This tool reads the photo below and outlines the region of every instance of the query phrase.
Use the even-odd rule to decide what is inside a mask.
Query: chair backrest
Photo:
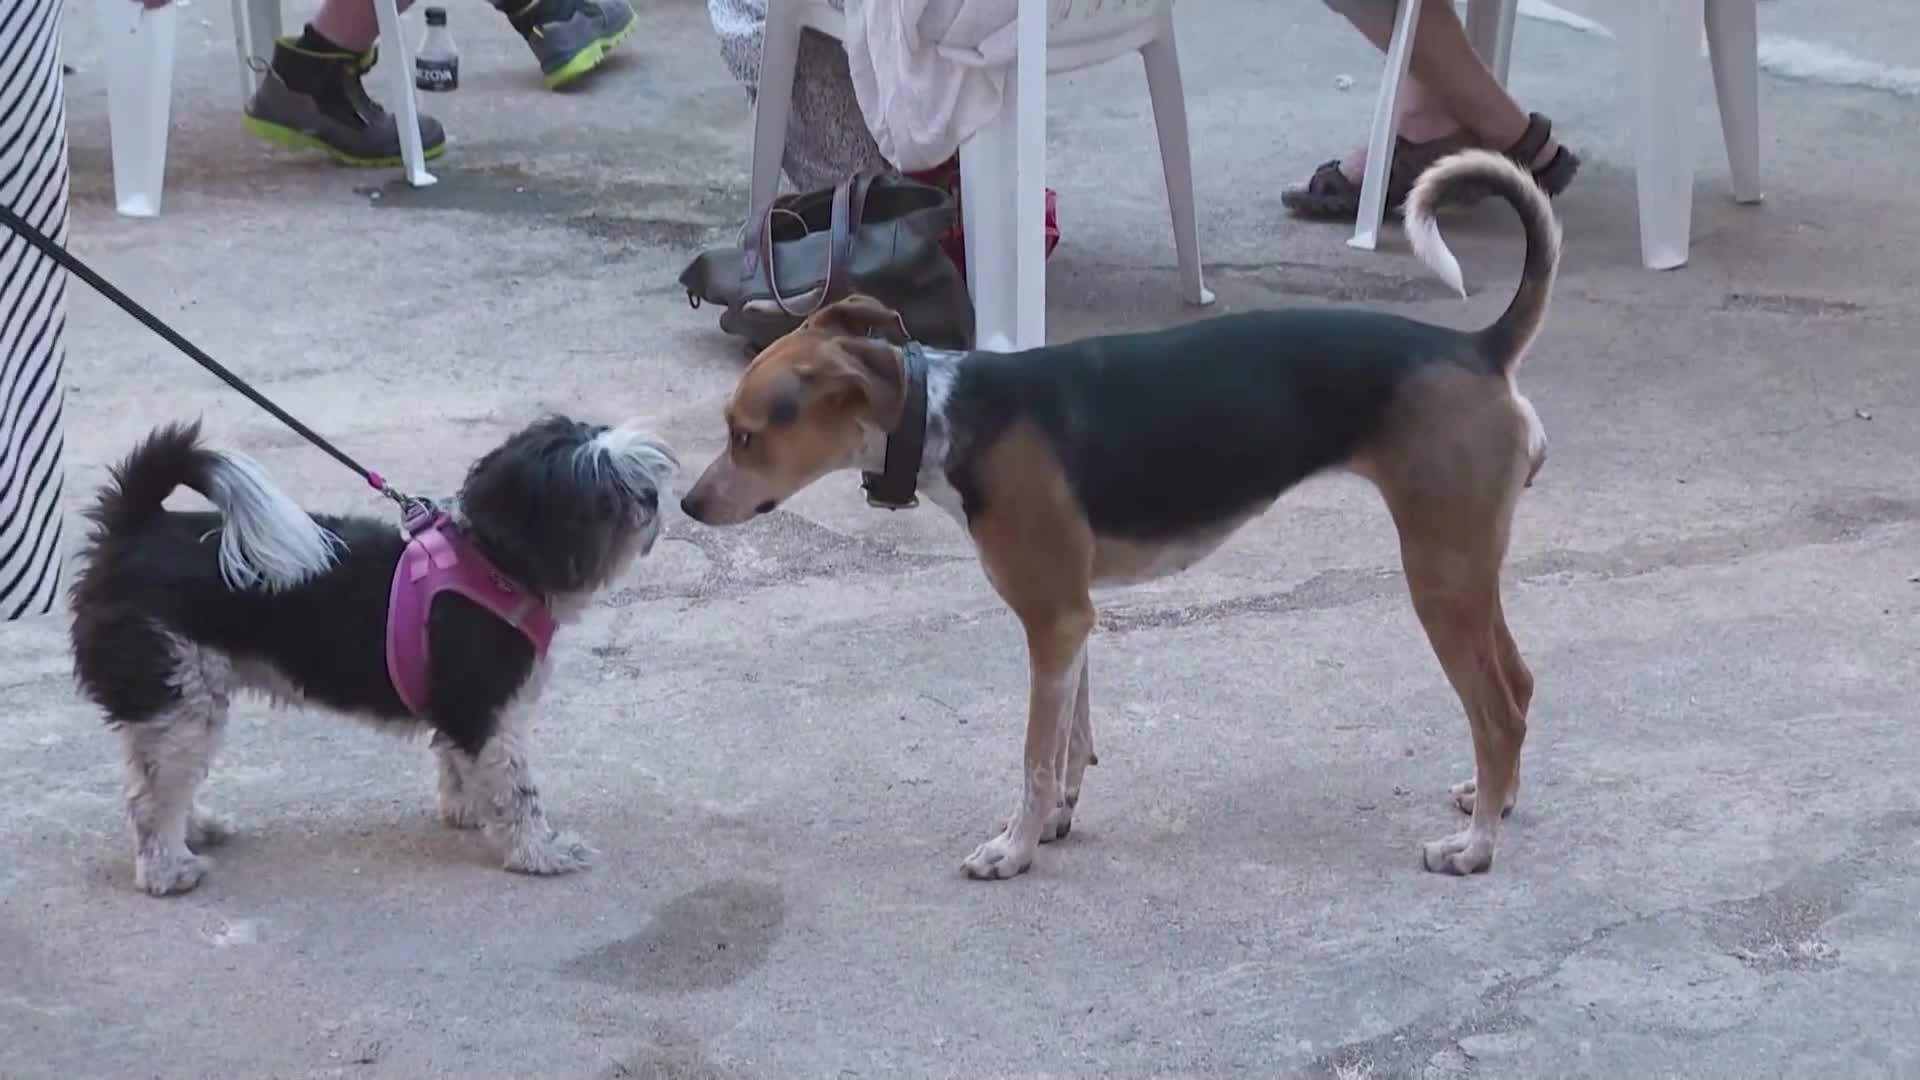
[[[1172,0],[1049,0],[1048,21],[1049,71],[1059,72],[1102,62],[1122,54],[1135,51],[1155,37],[1172,6]]]

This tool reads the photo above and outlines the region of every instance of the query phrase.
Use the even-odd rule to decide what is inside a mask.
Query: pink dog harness
[[[449,527],[448,515],[436,512],[408,525],[410,536],[395,570],[390,595],[386,649],[390,679],[401,701],[414,715],[422,715],[430,704],[428,618],[433,599],[444,590],[459,593],[522,632],[532,645],[537,659],[545,657],[557,624],[543,600],[496,569],[461,531]]]

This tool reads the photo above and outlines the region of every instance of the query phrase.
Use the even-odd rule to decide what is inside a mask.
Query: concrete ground
[[[957,866],[1013,798],[1024,703],[1022,642],[946,518],[870,511],[843,475],[751,527],[718,533],[674,517],[659,551],[563,638],[537,741],[552,812],[605,852],[599,869],[556,881],[502,874],[476,839],[435,824],[426,752],[333,719],[243,705],[208,792],[244,829],[198,892],[164,902],[134,892],[110,738],[72,689],[61,618],[0,633],[0,1076],[137,1077],[1891,1077],[1920,1075],[1920,739],[1914,734],[1920,526],[1920,271],[1913,74],[1920,21],[1899,0],[1768,0],[1766,34],[1861,60],[1763,82],[1766,205],[1732,205],[1710,89],[1701,85],[1693,264],[1668,274],[1638,268],[1629,134],[1615,42],[1555,14],[1521,21],[1512,84],[1588,161],[1561,205],[1568,249],[1552,318],[1523,375],[1554,442],[1551,463],[1522,503],[1506,585],[1511,624],[1539,679],[1525,793],[1491,874],[1462,881],[1422,873],[1417,844],[1459,826],[1443,792],[1470,762],[1464,721],[1404,599],[1387,515],[1359,481],[1313,481],[1196,570],[1106,599],[1092,667],[1100,753],[1072,836],[1012,883],[962,881]],[[457,138],[428,193],[254,146],[239,127],[226,5],[196,0],[184,12],[166,215],[139,222],[112,214],[102,64],[89,8],[72,5],[69,38],[74,249],[218,356],[402,485],[444,493],[476,454],[542,409],[651,420],[699,467],[720,443],[719,406],[742,357],[673,282],[698,247],[726,240],[744,210],[747,114],[692,1],[655,2],[620,62],[580,93],[546,94],[502,21],[475,2],[452,5],[464,85],[432,105]],[[1179,7],[1208,275],[1225,311],[1278,303],[1357,304],[1474,326],[1505,304],[1519,256],[1510,214],[1491,204],[1445,225],[1476,289],[1463,305],[1404,252],[1354,253],[1339,228],[1289,222],[1278,189],[1362,136],[1379,60],[1318,5],[1209,0]],[[1182,320],[1148,103],[1136,64],[1053,80],[1049,166],[1066,238],[1049,271],[1053,337]],[[77,285],[69,357],[70,504],[153,423],[202,415],[218,440],[257,454],[308,506],[385,513],[354,478]]]

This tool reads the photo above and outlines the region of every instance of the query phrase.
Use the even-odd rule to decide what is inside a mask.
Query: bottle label
[[[450,59],[436,59],[416,58],[415,65],[416,71],[415,84],[418,89],[431,92],[446,92],[458,89],[458,57]]]

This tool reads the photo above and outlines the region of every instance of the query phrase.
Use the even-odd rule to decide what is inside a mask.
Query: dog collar
[[[927,420],[926,358],[919,344],[910,342],[900,350],[904,383],[904,403],[898,428],[887,436],[882,472],[863,472],[863,485],[869,505],[890,510],[910,509],[918,505],[916,489],[924,451]]]
[[[416,716],[426,713],[431,701],[428,622],[433,599],[444,590],[460,594],[520,631],[532,646],[537,660],[545,657],[557,624],[543,599],[499,571],[443,511],[410,515],[406,527],[410,536],[393,573],[388,616],[386,651],[390,680],[403,705]]]

